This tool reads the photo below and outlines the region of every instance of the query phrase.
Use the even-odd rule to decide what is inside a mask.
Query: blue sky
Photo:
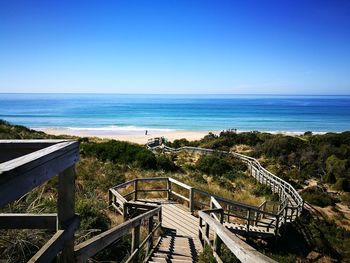
[[[220,93],[247,94],[350,94],[350,1],[331,0],[255,1],[195,1],[151,0],[137,1],[133,0],[119,1],[27,1],[0,1],[0,92],[92,92],[115,93]]]

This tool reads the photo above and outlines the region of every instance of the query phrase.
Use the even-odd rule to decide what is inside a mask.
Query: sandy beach
[[[36,129],[52,135],[67,135],[83,137],[96,137],[106,139],[113,139],[125,141],[142,144],[146,143],[148,139],[156,137],[164,137],[170,141],[177,139],[185,138],[190,141],[193,140],[197,140],[202,138],[210,132],[208,131],[148,131],[147,135],[143,132],[132,133],[128,134],[118,134],[117,132],[109,131],[105,131],[101,132],[94,130],[87,130],[81,129],[81,130],[53,128],[36,128]],[[218,134],[221,132],[215,131],[211,131],[216,134]]]
[[[116,130],[101,129],[81,128],[74,129],[64,128],[34,128],[35,130],[42,131],[48,134],[55,135],[66,135],[82,137],[95,137],[103,139],[112,139],[131,142],[141,144],[145,144],[148,139],[156,137],[164,137],[170,141],[185,138],[190,141],[197,140],[201,139],[210,132],[214,134],[219,135],[221,131],[201,131],[179,130],[148,130],[147,135],[145,135],[145,131],[137,130],[129,130],[131,131],[123,130],[124,131]],[[280,134],[292,136],[302,135],[304,132],[278,131],[267,131],[268,133],[275,134]],[[325,134],[325,132],[314,132],[314,134]],[[238,129],[237,133],[246,132],[244,131],[239,131]]]

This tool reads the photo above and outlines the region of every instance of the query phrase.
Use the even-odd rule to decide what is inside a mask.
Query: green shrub
[[[255,185],[255,189],[253,190],[253,194],[257,196],[267,196],[272,194],[272,191],[270,186],[265,185],[258,183]]]
[[[210,246],[209,246],[206,244],[203,249],[203,250],[200,254],[198,258],[198,263],[216,263],[215,257],[213,255],[213,251]]]
[[[225,244],[222,244],[220,250],[221,254],[221,258],[223,262],[228,263],[239,263],[240,261],[228,248]]]
[[[218,175],[220,176],[228,172],[233,169],[233,168],[229,162],[215,155],[202,155],[198,160],[196,164],[197,169],[205,173],[212,175]]]
[[[105,214],[104,212],[96,208],[94,202],[88,199],[82,200],[80,198],[76,204],[76,212],[79,214],[80,218],[80,229],[86,230],[89,229],[99,229],[102,231],[104,231],[108,229],[110,224],[109,218]]]
[[[157,166],[157,160],[155,156],[152,152],[147,151],[141,151],[137,153],[136,156],[135,161],[136,159],[136,164],[140,167],[146,169],[155,169]]]
[[[178,170],[179,168],[170,158],[164,155],[161,155],[157,157],[157,165],[158,169],[160,169],[169,172],[173,172]]]
[[[81,154],[84,156],[88,156],[95,157],[103,161],[109,160],[115,163],[126,164],[135,164],[141,168],[148,169],[155,169],[157,166],[157,161],[155,155],[144,147],[143,146],[121,141],[111,140],[110,141],[98,143],[95,142],[81,143]]]
[[[232,170],[230,171],[229,171],[223,174],[223,177],[227,178],[227,179],[232,181],[236,179],[236,178],[240,176],[240,173],[236,171]]]
[[[312,187],[305,189],[301,194],[301,195],[303,199],[311,204],[316,205],[321,207],[332,206],[337,202],[337,200],[331,196],[329,194],[318,187]]]
[[[341,191],[344,191],[349,192],[350,190],[350,184],[349,179],[345,178],[338,178],[335,184],[334,185],[334,189]]]

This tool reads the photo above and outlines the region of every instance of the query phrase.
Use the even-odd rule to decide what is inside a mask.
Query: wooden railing
[[[184,151],[191,152],[195,152],[203,154],[210,154],[214,153],[225,154],[230,154],[235,157],[246,163],[250,171],[250,175],[256,179],[259,183],[264,184],[270,186],[273,193],[277,193],[283,208],[283,212],[282,213],[284,218],[283,222],[290,222],[294,220],[299,216],[303,208],[303,200],[297,191],[287,182],[273,174],[267,170],[254,158],[244,155],[237,153],[196,147],[184,146],[186,147],[174,148],[168,147],[164,145],[158,145],[152,144],[152,147],[148,146],[148,148],[154,150],[159,149],[162,151],[175,152],[173,153]]]
[[[277,262],[259,252],[250,246],[235,235],[222,225],[222,223],[220,219],[220,215],[222,215],[223,210],[218,202],[215,202],[215,197],[212,202],[214,204],[212,209],[208,210],[198,211],[199,221],[199,238],[203,244],[205,243],[212,248],[214,256],[219,263],[224,263],[221,257],[221,249],[222,245],[226,245],[226,246],[240,261],[244,263],[257,262]],[[213,240],[211,240],[210,235],[210,231],[214,232]],[[219,218],[215,215],[219,213]]]
[[[137,206],[142,204],[133,202],[137,200],[138,193],[165,192],[164,199],[169,199],[178,198],[186,203],[189,211],[193,212],[197,211],[199,219],[199,239],[212,247],[214,255],[218,262],[222,262],[220,256],[220,252],[222,244],[226,245],[235,255],[239,259],[243,262],[274,262],[274,261],[258,252],[241,240],[225,227],[224,223],[231,222],[231,218],[237,218],[245,221],[246,228],[248,235],[251,226],[258,225],[262,218],[272,218],[271,223],[260,227],[273,228],[276,234],[283,221],[283,210],[279,206],[276,213],[268,212],[261,209],[269,204],[265,201],[260,207],[256,207],[225,199],[220,197],[192,187],[172,178],[164,177],[155,177],[153,178],[138,178],[121,184],[110,189],[110,205],[127,218],[132,214],[129,207],[133,204]],[[139,188],[141,182],[165,182],[168,187],[164,189],[160,188],[144,190]],[[209,202],[205,203],[194,198],[198,194],[209,198]],[[174,185],[182,189],[182,193],[174,191]],[[197,210],[198,206],[210,208],[205,210]],[[144,198],[144,201],[151,202],[151,199]],[[210,230],[213,234],[213,239],[210,238]],[[124,190],[123,194],[120,193]]]
[[[136,209],[147,209],[143,213],[131,219],[129,219],[123,223],[108,230],[76,246],[75,247],[75,258],[77,262],[85,262],[99,252],[131,232],[131,253],[125,262],[139,262],[140,253],[143,248],[146,247],[145,253],[146,257],[151,254],[154,247],[154,243],[156,232],[161,226],[161,206],[156,206],[132,203],[129,202],[127,205]],[[147,221],[148,228],[146,237],[141,241],[141,233],[140,228],[144,221]]]
[[[222,220],[227,223],[237,223],[245,226],[245,232],[249,236],[253,226],[258,226],[268,232],[273,231],[274,234],[278,234],[278,230],[284,221],[284,209],[285,207],[277,209],[271,212],[265,210],[269,202],[265,202],[259,206],[254,206],[223,198],[217,195],[209,193],[199,189],[194,188],[175,179],[167,177],[154,177],[152,178],[138,178],[113,187],[109,189],[109,205],[115,209],[127,219],[132,213],[129,210],[127,204],[132,200],[137,202],[139,193],[163,192],[167,194],[163,197],[169,200],[180,200],[186,205],[191,213],[204,209],[212,208],[215,204],[220,206],[223,209]],[[163,189],[139,189],[140,182],[165,182],[167,187]],[[175,191],[175,186],[180,189]],[[203,201],[205,198],[207,202]]]
[[[130,200],[138,200],[139,193],[164,192],[166,193],[166,197],[169,201],[174,197],[178,198],[188,203],[189,210],[193,211],[194,204],[193,195],[194,188],[179,181],[172,178],[164,177],[156,177],[152,178],[137,178],[132,180],[116,186],[109,189],[109,205],[113,207],[121,214],[127,214],[127,211],[125,211],[125,204]],[[164,181],[167,186],[165,189],[139,189],[140,182],[153,182],[156,181]],[[180,192],[175,190],[174,186],[178,187],[184,191]],[[127,188],[131,188],[126,192],[122,194],[121,191],[124,190],[128,190]],[[185,192],[187,196],[182,193]]]
[[[79,159],[79,142],[71,140],[0,140],[0,208],[11,202],[16,200],[36,187],[56,176],[58,177],[57,197],[57,214],[8,214],[4,213],[0,214],[0,229],[45,229],[55,232],[49,240],[28,262],[51,262],[57,258],[61,262],[74,262],[74,256],[73,252],[74,246],[74,234],[79,225],[79,219],[75,212],[75,164]]]

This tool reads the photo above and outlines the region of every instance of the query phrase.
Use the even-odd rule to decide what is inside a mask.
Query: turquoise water
[[[263,131],[284,131],[297,132],[312,131],[317,132],[350,130],[350,96],[281,96],[235,95],[128,95],[106,94],[0,94],[0,118],[16,124],[20,124],[35,128],[45,128],[52,127],[76,130],[82,129],[102,132],[109,131],[135,133],[142,132],[146,129],[153,130],[219,130],[233,128],[244,131],[256,130]]]

